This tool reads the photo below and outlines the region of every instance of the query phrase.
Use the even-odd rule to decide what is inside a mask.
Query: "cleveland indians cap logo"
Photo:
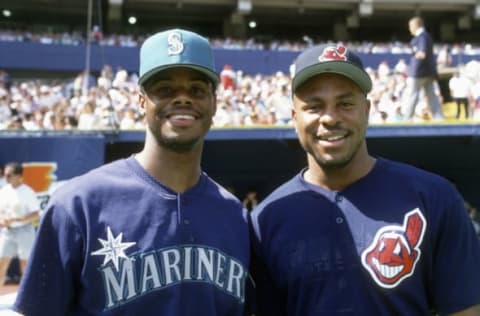
[[[177,55],[181,54],[184,50],[184,45],[181,32],[176,31],[174,31],[169,34],[167,39],[168,45],[168,54],[169,56],[173,55]]]
[[[330,61],[346,61],[347,59],[346,55],[347,51],[346,47],[340,44],[339,43],[336,47],[330,46],[325,48],[322,53],[319,57],[319,61],[321,62]]]
[[[417,208],[405,214],[403,226],[393,225],[386,226],[380,229],[376,234],[372,243],[362,254],[362,264],[370,274],[376,283],[382,287],[387,288],[392,288],[398,285],[402,281],[410,276],[414,273],[416,263],[419,261],[421,254],[419,247],[423,239],[426,228],[426,221],[420,210]]]

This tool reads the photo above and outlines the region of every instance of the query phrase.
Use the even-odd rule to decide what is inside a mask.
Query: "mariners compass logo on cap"
[[[365,71],[361,60],[357,55],[342,44],[334,45],[330,44],[310,47],[298,56],[295,63],[295,73],[292,82],[292,91],[295,92],[298,87],[313,76],[324,73],[334,73],[342,75],[348,78],[357,84],[362,91],[366,94],[372,89],[372,82],[370,77]]]

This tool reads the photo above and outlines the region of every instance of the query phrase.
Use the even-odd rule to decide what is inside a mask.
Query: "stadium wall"
[[[85,70],[86,54],[86,45],[72,45],[44,44],[24,42],[0,42],[0,68],[7,70],[23,70],[79,72]],[[214,49],[216,65],[217,70],[221,70],[225,64],[231,64],[235,70],[241,70],[245,73],[270,75],[278,71],[289,73],[289,67],[299,53],[288,51]],[[120,67],[130,72],[137,72],[139,63],[139,47],[126,47],[100,46],[95,44],[91,46],[90,71],[99,72],[106,63],[116,69]],[[376,53],[372,54],[359,53],[365,66],[377,68],[380,62],[386,61],[393,67],[401,58],[408,60],[409,54]],[[479,60],[480,55],[453,55],[453,66],[464,63],[474,59]]]
[[[306,164],[305,155],[297,140],[295,132],[292,128],[266,128],[264,129],[212,129],[207,136],[202,164],[205,171],[223,185],[234,189],[237,196],[242,197],[248,188],[255,188],[262,198],[278,185],[300,171]],[[110,131],[91,133],[54,133],[50,132],[32,133],[4,132],[0,134],[0,165],[13,161],[21,162],[30,167],[30,181],[35,181],[44,199],[52,192],[56,182],[61,182],[108,162],[128,156],[142,149],[145,132],[122,132]],[[369,149],[376,156],[402,161],[439,174],[447,178],[455,184],[467,200],[476,206],[480,206],[480,197],[478,190],[480,171],[480,125],[466,125],[392,126],[373,126],[368,129],[367,138]],[[44,187],[48,182],[51,186]]]

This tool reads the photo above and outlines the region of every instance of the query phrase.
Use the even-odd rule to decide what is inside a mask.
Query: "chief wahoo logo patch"
[[[395,225],[391,225],[383,227],[377,232],[373,241],[369,247],[362,253],[362,264],[370,274],[376,283],[382,287],[387,288],[392,288],[396,286],[414,273],[415,267],[421,256],[421,251],[419,248],[422,242],[426,228],[426,221],[420,210],[417,208],[405,214],[403,226]]]
[[[330,61],[346,61],[347,59],[346,55],[347,51],[346,47],[340,44],[335,47],[334,46],[330,46],[325,48],[322,53],[319,57],[319,61],[321,62]]]

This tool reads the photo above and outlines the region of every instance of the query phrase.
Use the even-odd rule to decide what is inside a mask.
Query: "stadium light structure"
[[[348,28],[358,28],[359,26],[359,17],[358,13],[354,11],[349,15],[346,18],[346,24]]]
[[[459,17],[457,23],[457,25],[460,30],[464,30],[472,28],[471,27],[471,16],[467,14]]]
[[[132,25],[136,24],[137,20],[138,19],[134,16],[130,16],[128,19],[128,23],[131,25]]]
[[[359,3],[358,8],[358,12],[360,16],[370,16],[372,15],[374,10],[373,5],[373,0],[361,0]]]
[[[250,0],[237,0],[237,12],[241,14],[248,14],[251,12],[252,8],[252,1]]]
[[[474,17],[477,21],[478,20],[480,19],[480,0],[478,0],[475,6],[474,11]]]

